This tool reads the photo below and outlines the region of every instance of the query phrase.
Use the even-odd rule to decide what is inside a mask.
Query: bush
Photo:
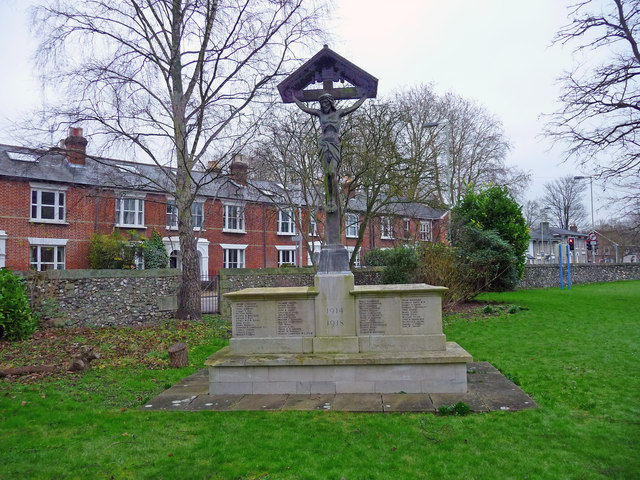
[[[391,249],[383,250],[370,250],[365,256],[366,263],[370,266],[382,266],[384,267],[381,273],[381,283],[386,284],[398,284],[411,283],[414,279],[419,263],[418,255],[415,248],[403,246]]]
[[[135,232],[131,232],[131,239],[127,238],[118,231],[114,230],[111,235],[99,234],[94,234],[90,240],[90,250],[89,257],[91,269],[128,269],[135,268],[135,262],[136,256],[141,254],[142,248],[139,235]]]
[[[465,228],[471,226],[483,232],[492,232],[512,247],[512,253],[516,258],[515,267],[518,278],[522,278],[524,273],[525,257],[529,242],[529,232],[521,208],[505,187],[492,186],[478,192],[470,190],[451,211],[450,241],[456,248],[464,240]],[[506,279],[505,284],[513,284],[513,279]],[[511,276],[511,270],[505,273]],[[467,247],[466,252],[471,252]]]
[[[155,230],[154,230],[151,238],[143,243],[143,252],[145,267],[145,269],[162,268],[166,268],[169,262],[169,258],[162,240],[162,236]]]
[[[520,278],[518,266],[521,264],[514,252],[514,248],[493,231],[484,231],[471,225],[466,225],[458,230],[458,241],[456,247],[456,253],[472,274],[473,287],[477,292],[486,291],[501,291],[514,289],[517,285]]]
[[[365,256],[365,264],[372,267],[379,266],[386,266],[388,259],[388,254],[389,250],[373,249],[366,252],[364,258]]]
[[[37,328],[37,319],[32,313],[27,297],[23,279],[14,274],[5,267],[0,270],[0,338],[5,338],[9,340],[19,340],[30,337],[34,333]]]
[[[444,286],[448,288],[443,297],[443,304],[449,304],[467,301],[479,293],[476,288],[475,277],[469,266],[463,263],[453,247],[439,243],[425,243],[419,248],[419,267],[417,277],[417,281],[437,286]]]

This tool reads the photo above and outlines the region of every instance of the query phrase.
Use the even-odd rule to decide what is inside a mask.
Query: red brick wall
[[[30,185],[28,181],[0,179],[0,190],[3,194],[0,211],[0,229],[8,234],[7,244],[6,267],[17,270],[29,270],[29,237],[67,239],[66,251],[66,269],[88,268],[89,240],[94,233],[110,234],[115,226],[115,196],[114,191],[70,185],[66,192],[66,224],[30,223]],[[200,232],[201,237],[209,240],[209,272],[216,274],[223,265],[223,251],[219,244],[233,244],[248,245],[245,251],[245,264],[247,268],[278,267],[278,251],[275,245],[298,245],[289,235],[277,235],[277,208],[271,204],[253,203],[245,206],[245,233],[223,232],[223,202],[208,199],[204,207],[204,230]],[[145,198],[145,229],[134,229],[141,235],[150,237],[155,228],[162,236],[177,236],[177,230],[166,229],[166,195],[147,194]],[[395,240],[384,240],[380,238],[380,222],[377,218],[367,227],[361,249],[363,253],[371,248],[392,247],[404,238],[403,222],[400,217],[395,224]],[[411,221],[411,235],[419,235],[419,227],[416,221]],[[357,239],[343,237],[346,246],[354,246]],[[443,238],[440,230],[434,227],[434,240]],[[302,264],[307,266],[307,253],[303,246]],[[309,242],[318,241],[321,237],[309,237]],[[123,228],[123,233],[127,233],[131,228]]]

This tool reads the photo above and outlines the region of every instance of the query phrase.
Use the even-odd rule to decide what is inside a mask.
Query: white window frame
[[[243,204],[231,203],[223,203],[223,232],[236,233],[246,233],[245,226],[245,212]],[[232,211],[236,214],[231,216]]]
[[[296,235],[295,220],[295,214],[293,209],[279,209],[277,216],[277,235],[290,236]],[[286,231],[284,228],[286,225]]]
[[[242,245],[236,244],[220,244],[223,250],[223,268],[246,268],[246,257],[245,252],[248,245],[246,244]],[[235,262],[232,262],[237,265],[231,266],[230,258],[231,252],[236,252],[238,256]]]
[[[145,199],[146,195],[124,193],[116,196],[116,227],[137,228],[146,228],[144,216],[145,204]],[[124,206],[126,200],[134,200],[134,209],[125,211]],[[124,221],[126,213],[133,213],[134,219],[134,223],[125,223]]]
[[[393,224],[391,216],[383,216],[380,221],[381,239],[394,240],[393,231]]]
[[[298,267],[297,254],[297,246],[275,246],[278,251],[278,268],[284,264],[291,264]],[[293,257],[293,261],[284,261],[285,252],[287,252],[286,255]]]
[[[8,239],[8,235],[7,234],[4,230],[0,230],[0,268],[2,268],[6,266],[6,240]]]
[[[431,241],[431,226],[430,222],[426,221],[422,221],[420,224],[420,240],[423,241]]]
[[[314,237],[318,236],[318,226],[316,216],[310,213],[309,218],[309,233],[308,231],[309,236]]]
[[[67,186],[62,186],[34,183],[30,183],[30,221],[40,223],[44,223],[67,224],[66,219],[66,198]],[[50,193],[54,195],[54,200],[53,204],[42,204],[42,193]],[[53,218],[43,218],[42,213],[43,207],[49,208],[53,208]],[[34,200],[35,193],[35,202]]]
[[[405,239],[407,239],[411,237],[411,219],[409,218],[404,218],[403,221],[403,234]]]
[[[31,269],[35,269],[37,271],[42,271],[42,265],[52,265],[52,269],[58,270],[66,268],[66,247],[68,240],[64,239],[38,238],[29,237],[29,264]],[[53,248],[53,262],[42,262],[42,248]],[[36,259],[34,263],[32,256],[33,248],[37,252]],[[58,259],[61,253],[62,260]]]
[[[178,230],[178,211],[175,199],[171,198],[167,198],[166,205],[166,230]],[[192,203],[191,209],[193,229],[196,230],[201,230],[204,223],[204,200],[197,200]],[[199,214],[195,211],[198,209],[200,210]],[[200,222],[196,221],[199,216]]]
[[[351,213],[345,213],[345,234],[346,238],[358,238],[358,234],[360,219],[359,215]]]
[[[358,268],[361,267],[361,247],[356,255],[356,257],[354,263],[354,267]],[[356,247],[352,247],[346,246],[348,247],[345,247],[348,253],[350,259],[352,255],[355,248]]]
[[[178,230],[178,212],[177,205],[175,199],[168,198],[166,202],[166,228],[169,230]]]
[[[205,202],[197,200],[192,203],[191,209],[193,230],[202,230],[204,223],[204,210]]]
[[[311,255],[316,255],[316,259],[319,259],[319,255],[322,247],[322,242],[316,241],[314,242],[309,242],[308,244],[307,255],[307,265],[311,265],[313,264],[312,260]]]

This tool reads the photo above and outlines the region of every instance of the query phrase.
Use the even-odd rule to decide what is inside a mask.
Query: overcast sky
[[[531,173],[533,182],[527,196],[531,199],[541,196],[544,184],[564,175],[589,174],[564,161],[561,148],[551,150],[549,141],[539,136],[545,121],[539,115],[554,111],[559,87],[555,81],[564,71],[571,68],[574,60],[569,49],[551,45],[552,38],[559,28],[567,23],[567,7],[573,0],[395,0],[334,0],[332,27],[334,38],[329,47],[379,79],[378,94],[386,95],[399,88],[433,82],[438,93],[452,92],[476,101],[501,120],[512,146],[506,162]],[[40,87],[33,74],[31,60],[35,41],[28,27],[27,0],[0,0],[0,62],[3,72],[0,76],[0,143],[16,143],[8,134],[7,126],[20,118],[31,108],[41,103]],[[597,197],[600,189],[594,183],[594,194],[598,219]]]

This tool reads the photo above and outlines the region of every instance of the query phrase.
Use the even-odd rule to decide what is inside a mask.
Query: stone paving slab
[[[280,410],[286,401],[287,395],[281,394],[256,394],[252,395],[245,395],[237,402],[230,406],[230,410],[248,410],[252,411],[263,410]]]
[[[228,411],[242,399],[243,395],[222,395],[210,396],[206,393],[199,396],[191,402],[189,410],[194,411],[199,411],[203,410],[214,411]]]
[[[208,372],[206,368],[182,380],[141,407],[142,410],[215,411],[248,410],[302,410],[306,411],[325,410],[360,412],[436,412],[438,407],[462,401],[469,405],[472,412],[509,411],[537,408],[536,402],[488,362],[472,362],[467,365],[468,392],[464,394],[382,394],[378,393],[354,394],[311,394],[270,395],[266,394],[208,395]]]
[[[331,410],[334,400],[335,394],[324,394],[320,395],[312,394],[308,395],[304,394],[290,394],[286,400],[281,410],[307,410],[311,411],[316,410]]]
[[[357,393],[351,394],[336,394],[331,409],[337,411],[364,412],[382,412],[382,394],[378,393],[365,393],[361,394]]]
[[[382,394],[382,406],[384,412],[435,412],[435,408],[432,400],[428,394]]]

